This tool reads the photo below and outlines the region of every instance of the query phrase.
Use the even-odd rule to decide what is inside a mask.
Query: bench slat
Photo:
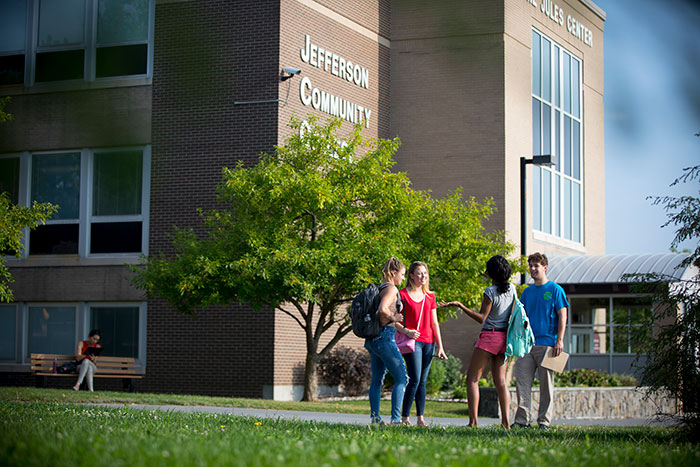
[[[94,376],[101,378],[118,378],[141,379],[142,375],[136,374],[135,358],[126,357],[99,356],[97,362],[98,366]],[[30,368],[33,373],[38,376],[48,376],[75,377],[75,373],[62,374],[53,372],[53,365],[55,360],[57,366],[69,361],[75,361],[75,355],[57,354],[42,354],[34,353],[30,355]]]
[[[121,378],[138,379],[142,379],[143,377],[142,375],[130,374],[96,374],[92,377],[97,378]],[[36,372],[35,375],[38,376],[63,377],[71,377],[75,378],[77,375],[74,373],[69,373],[65,374],[46,372]]]

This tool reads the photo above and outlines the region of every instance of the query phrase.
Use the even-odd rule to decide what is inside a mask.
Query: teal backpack
[[[507,335],[507,345],[505,353],[506,360],[511,356],[522,357],[530,352],[531,348],[535,343],[535,339],[524,307],[517,297],[515,297],[508,328]]]

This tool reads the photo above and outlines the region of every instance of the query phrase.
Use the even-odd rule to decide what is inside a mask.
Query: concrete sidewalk
[[[356,414],[313,412],[282,410],[256,409],[202,406],[152,405],[133,404],[125,406],[133,409],[169,412],[179,412],[190,413],[194,412],[211,413],[260,418],[323,422],[328,423],[340,423],[362,425],[368,425],[370,421],[368,414]],[[674,426],[673,420],[652,418],[629,418],[625,419],[555,419],[551,425],[588,426],[608,426],[612,427],[631,426]],[[454,418],[426,417],[426,421],[431,425],[444,426],[467,426],[468,418]],[[479,418],[479,426],[499,425],[501,420],[494,418]],[[100,406],[109,407],[124,408],[125,404],[95,404]],[[415,416],[411,419],[415,423]],[[390,417],[384,417],[387,421]]]

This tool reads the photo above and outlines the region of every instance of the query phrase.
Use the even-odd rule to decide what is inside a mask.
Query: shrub
[[[441,390],[446,379],[447,370],[442,360],[434,359],[431,365],[428,377],[426,383],[426,393],[430,395],[436,395]]]
[[[460,375],[459,380],[455,384],[452,390],[451,397],[454,399],[467,399],[467,386],[466,375]]]
[[[592,369],[574,369],[568,370],[561,373],[555,373],[555,386],[566,387],[607,387],[630,386],[635,386],[638,384],[636,378],[631,375],[624,375],[614,374]]]
[[[447,354],[448,358],[446,361],[438,360],[434,361],[432,365],[439,364],[445,368],[445,378],[441,390],[446,391],[450,391],[459,385],[464,376],[462,373],[462,360],[448,352]]]
[[[368,353],[345,347],[338,347],[324,357],[319,363],[319,374],[325,383],[331,385],[342,385],[347,395],[359,395],[365,393],[371,380],[371,368],[370,359]]]

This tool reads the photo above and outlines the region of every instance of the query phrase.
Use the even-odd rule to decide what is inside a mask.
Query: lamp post
[[[553,155],[538,155],[528,159],[524,156],[520,156],[520,193],[521,223],[520,227],[521,241],[521,255],[525,256],[527,251],[526,246],[527,235],[526,228],[526,166],[530,164],[538,166],[554,166]],[[521,274],[521,284],[525,284],[525,274]]]

